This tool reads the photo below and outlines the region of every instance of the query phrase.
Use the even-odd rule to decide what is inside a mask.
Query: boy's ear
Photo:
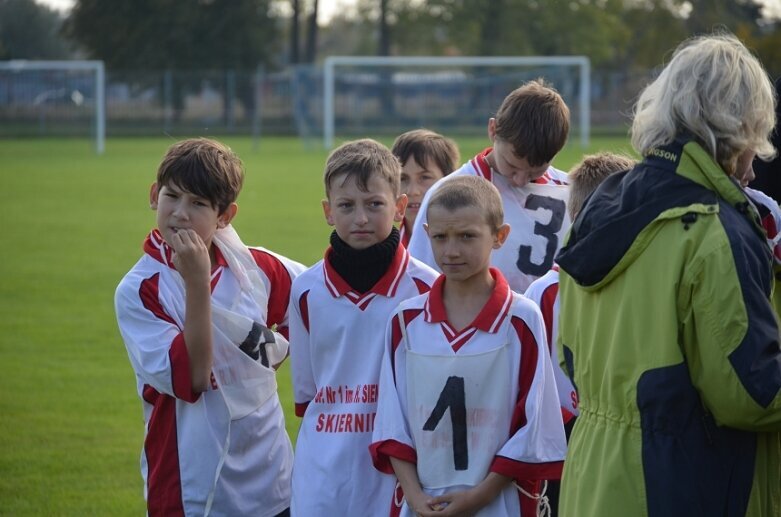
[[[232,220],[236,215],[238,210],[238,205],[234,202],[229,205],[218,217],[217,222],[217,227],[221,229],[224,228],[230,224]]]
[[[394,222],[400,222],[403,220],[408,202],[408,198],[406,194],[402,194],[396,198],[396,211],[394,215]]]
[[[159,189],[157,182],[152,182],[150,189],[150,208],[153,210],[157,210],[158,204]]]
[[[323,199],[322,204],[324,215],[328,225],[333,226],[335,224],[332,217],[330,203],[328,199]]]
[[[507,238],[510,232],[511,227],[506,223],[499,227],[494,236],[493,249],[499,249],[503,245]]]
[[[491,142],[494,142],[496,137],[496,119],[492,117],[493,118],[489,118],[488,125],[488,135]]]

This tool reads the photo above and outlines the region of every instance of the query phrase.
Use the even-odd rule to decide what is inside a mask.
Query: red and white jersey
[[[752,201],[759,211],[762,225],[766,232],[769,245],[773,250],[774,257],[776,265],[781,264],[781,238],[779,238],[779,231],[781,231],[781,209],[775,200],[761,191],[746,187],[744,191],[748,198]]]
[[[533,303],[511,290],[500,272],[492,267],[491,272],[496,281],[491,297],[471,325],[457,332],[449,323],[443,299],[444,275],[439,277],[430,292],[403,302],[395,312],[386,330],[386,354],[383,360],[378,413],[370,450],[375,467],[382,472],[393,473],[389,458],[394,457],[416,464],[419,470],[422,463],[430,459],[421,455],[430,454],[431,444],[421,445],[414,437],[420,433],[410,428],[410,422],[418,420],[410,414],[408,391],[418,379],[409,378],[408,363],[415,354],[437,356],[445,375],[452,367],[454,358],[466,356],[478,358],[505,347],[509,353],[505,372],[494,371],[507,384],[493,394],[511,415],[507,429],[490,426],[495,433],[504,433],[482,478],[493,472],[511,477],[531,493],[539,480],[560,479],[566,449],[566,441],[541,314]],[[457,453],[471,459],[470,450],[489,438],[488,433],[470,431],[496,421],[496,411],[470,407],[470,393],[463,393],[459,403],[452,389],[448,394],[449,404],[465,405],[464,423],[454,421],[458,412],[445,412],[435,426],[428,426],[432,414],[423,429],[452,425],[454,430],[465,426],[461,447],[456,447],[455,440],[444,448],[454,451],[444,462],[455,463]],[[478,515],[503,516],[536,515],[536,501],[520,496],[515,486],[510,485]],[[428,487],[422,482],[424,491],[433,496],[465,489],[470,485]],[[404,504],[401,515],[414,515]],[[446,386],[438,388],[445,394]]]
[[[303,417],[297,441],[293,473],[292,514],[299,517],[322,516],[385,515],[391,506],[395,479],[373,469],[368,449],[375,423],[381,360],[384,348],[384,329],[389,317],[401,301],[427,291],[437,275],[432,269],[412,258],[403,246],[398,246],[392,262],[384,276],[367,293],[356,293],[328,263],[329,249],[324,259],[298,277],[293,284],[290,306],[290,353],[297,415]]]
[[[427,220],[428,203],[433,193],[446,181],[458,176],[470,175],[482,177],[494,184],[500,192],[503,202],[505,222],[511,226],[510,234],[502,247],[492,253],[491,264],[501,270],[508,281],[511,289],[517,292],[524,292],[530,283],[552,267],[554,258],[561,246],[570,225],[570,218],[566,208],[569,192],[566,173],[551,167],[542,177],[522,188],[513,187],[508,179],[492,170],[485,157],[492,149],[488,148],[454,172],[437,181],[426,193],[415,221],[408,248],[413,256],[438,270],[428,237],[423,227]]]
[[[143,256],[123,279],[116,290],[115,305],[119,327],[136,377],[138,394],[142,401],[145,425],[145,435],[141,461],[148,515],[243,515],[274,516],[289,507],[292,448],[285,430],[283,411],[276,393],[254,411],[240,419],[231,420],[228,408],[213,377],[211,389],[201,393],[192,391],[188,355],[183,332],[183,289],[172,288],[179,276],[172,263],[172,252],[156,229],[145,239]],[[265,288],[265,307],[243,291],[219,249],[215,246],[216,264],[211,273],[212,301],[214,307],[225,307],[267,326],[277,325],[278,331],[286,334],[288,301],[293,278],[303,270],[303,266],[261,248],[249,248]]]
[[[536,304],[540,308],[544,322],[547,340],[563,417],[565,424],[579,414],[577,393],[570,379],[561,368],[558,359],[557,345],[559,310],[559,267],[555,265],[550,271],[532,283],[526,291],[525,296]]]

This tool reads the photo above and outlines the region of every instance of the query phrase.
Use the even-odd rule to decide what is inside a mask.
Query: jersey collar
[[[370,290],[359,297],[363,298],[370,294],[392,297],[396,294],[401,279],[408,265],[410,256],[405,247],[400,244],[397,248],[394,256],[386,272]],[[330,245],[325,254],[323,271],[325,283],[329,291],[333,297],[345,296],[349,293],[354,295],[357,294],[350,286],[336,271],[330,264],[329,256],[332,252]]]
[[[466,329],[473,327],[489,333],[496,333],[509,312],[512,298],[512,293],[506,280],[499,270],[493,267],[489,270],[496,283],[492,293],[487,302],[475,319]],[[443,291],[446,278],[445,275],[440,275],[433,284],[426,302],[424,312],[426,321],[430,323],[447,323],[447,316],[444,304]]]
[[[493,151],[492,147],[488,147],[474,157],[471,161],[472,166],[477,173],[477,175],[491,181],[495,171],[491,167],[485,158]],[[550,170],[550,166],[542,176],[530,182],[533,184],[547,184],[551,183],[558,184],[562,184],[562,182],[555,179],[549,174]]]
[[[486,156],[491,153],[493,149],[492,147],[488,147],[474,157],[471,161],[472,166],[479,176],[483,177],[489,181],[492,181],[492,177],[493,171],[486,159]]]

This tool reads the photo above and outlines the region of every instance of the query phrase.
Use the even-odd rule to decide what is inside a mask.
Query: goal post
[[[378,79],[362,79],[382,88],[384,82],[397,83],[416,79],[409,77],[405,78],[391,72],[395,66],[398,69],[420,69],[421,76],[428,74],[434,69],[444,70],[468,67],[478,68],[513,67],[521,68],[542,67],[577,68],[578,86],[576,97],[579,133],[581,145],[585,147],[589,144],[590,124],[590,60],[584,56],[459,57],[391,56],[332,56],[325,59],[323,77],[323,144],[326,149],[332,148],[334,144],[337,115],[337,92],[338,69],[350,67],[365,67],[364,70],[375,67],[385,71],[385,76]],[[455,79],[444,78],[443,89],[451,87],[460,80],[457,75]],[[490,114],[484,113],[485,121]],[[362,78],[355,78],[359,83]]]
[[[95,152],[101,155],[105,150],[106,119],[105,80],[105,69],[103,61],[93,60],[53,61],[41,60],[13,60],[0,62],[0,111],[5,109],[20,112],[37,111],[42,112],[48,102],[55,102],[62,99],[77,106],[92,105],[94,112],[93,130],[95,139]],[[80,73],[89,73],[91,86],[83,88],[71,85],[68,76]],[[33,77],[21,78],[28,72],[38,73]],[[76,83],[84,82],[77,78]]]

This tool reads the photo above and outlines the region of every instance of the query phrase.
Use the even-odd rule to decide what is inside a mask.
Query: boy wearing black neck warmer
[[[387,321],[400,301],[428,291],[437,275],[435,271],[413,258],[399,242],[399,233],[393,223],[402,221],[407,200],[400,192],[401,165],[388,148],[373,140],[365,139],[344,144],[332,152],[327,161],[324,178],[326,195],[323,205],[326,221],[335,228],[323,259],[297,278],[292,287],[290,307],[290,351],[297,415],[303,418],[297,441],[293,480],[292,515],[380,515],[388,513],[394,497],[395,477],[374,470],[368,448],[375,422],[381,359],[383,355]]]

